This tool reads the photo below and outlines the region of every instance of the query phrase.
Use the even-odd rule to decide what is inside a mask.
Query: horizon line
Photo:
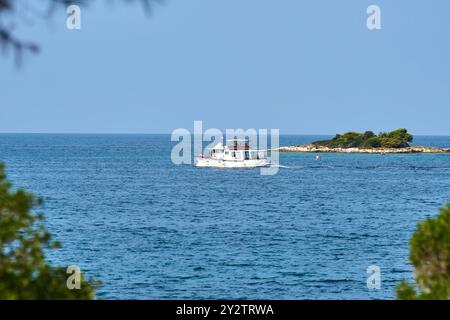
[[[173,133],[161,132],[0,132],[0,135],[15,134],[20,134],[27,135],[25,134],[36,135],[44,134],[53,135],[170,135]],[[280,133],[280,136],[285,135],[289,135],[322,136],[332,136],[337,134],[335,133]],[[441,136],[446,137],[450,136],[450,133],[444,134],[438,134],[424,133],[418,134],[410,133],[414,136]]]

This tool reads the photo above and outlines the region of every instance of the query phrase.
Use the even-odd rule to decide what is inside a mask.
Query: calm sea
[[[0,134],[0,160],[6,163],[9,176],[15,187],[24,187],[43,197],[48,227],[56,239],[62,242],[63,248],[47,255],[52,262],[64,266],[76,264],[89,276],[103,281],[97,297],[107,299],[221,298],[334,299],[394,299],[394,287],[401,278],[411,279],[412,269],[408,262],[408,242],[417,222],[436,213],[445,202],[450,202],[450,155],[380,155],[324,154],[321,161],[315,161],[313,154],[281,153],[282,169],[274,176],[261,176],[258,169],[202,169],[187,165],[177,166],[170,161],[170,152],[173,145],[168,135],[86,135]],[[375,264],[381,268],[381,290],[368,290],[366,268]],[[450,147],[450,137],[417,137],[415,144]],[[301,144],[324,138],[319,136],[281,136],[281,145]]]

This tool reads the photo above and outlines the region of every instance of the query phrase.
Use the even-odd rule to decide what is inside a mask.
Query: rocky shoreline
[[[406,153],[413,154],[433,154],[450,153],[450,149],[422,146],[413,146],[402,148],[337,148],[333,148],[321,146],[316,146],[311,144],[309,145],[305,145],[291,146],[281,147],[277,150],[280,152],[289,152],[312,153],[351,153],[374,154],[402,154]]]

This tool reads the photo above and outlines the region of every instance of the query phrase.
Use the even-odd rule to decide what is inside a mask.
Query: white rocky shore
[[[281,147],[277,150],[280,152],[291,152],[314,153],[357,153],[380,154],[391,154],[410,153],[417,154],[422,153],[427,154],[446,153],[450,153],[450,149],[432,147],[422,146],[413,146],[402,148],[333,148],[320,146],[308,145],[300,145],[296,146],[291,146]]]

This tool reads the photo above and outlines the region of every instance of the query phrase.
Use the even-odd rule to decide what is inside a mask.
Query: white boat
[[[200,155],[196,157],[196,166],[201,167],[235,168],[244,168],[263,167],[271,164],[267,158],[266,151],[250,149],[249,139],[230,139],[228,144],[224,146],[221,142],[217,144],[205,154]]]

